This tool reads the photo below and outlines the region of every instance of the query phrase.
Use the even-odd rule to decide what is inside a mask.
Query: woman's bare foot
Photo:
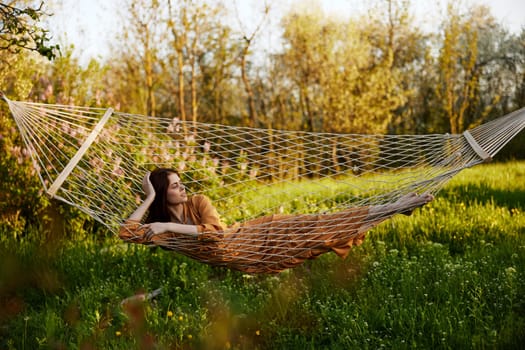
[[[396,214],[400,213],[406,215],[412,215],[413,210],[426,204],[433,200],[434,196],[428,193],[426,193],[419,195],[416,193],[410,193],[405,195],[400,198],[395,202],[386,204],[379,205],[375,205],[370,207],[366,221],[384,220]]]
[[[416,193],[410,193],[403,196],[392,205],[397,207],[396,211],[408,216],[412,214],[413,210],[426,204],[430,202],[434,199],[434,196],[428,193],[426,193],[419,195]]]

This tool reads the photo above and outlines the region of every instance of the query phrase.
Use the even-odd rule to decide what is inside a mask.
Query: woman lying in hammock
[[[259,218],[229,227],[222,223],[218,213],[208,198],[203,195],[188,196],[177,172],[172,169],[160,168],[146,175],[143,180],[143,188],[147,197],[121,227],[119,235],[121,239],[129,242],[153,245],[176,251],[203,262],[215,265],[224,266],[249,273],[276,273],[296,266],[308,259],[313,259],[324,253],[332,251],[343,258],[347,256],[352,246],[361,244],[367,231],[383,221],[398,213],[408,213],[432,200],[433,196],[429,194],[409,194],[402,197],[396,202],[383,205],[349,208],[336,213],[295,215],[272,215]],[[148,215],[142,224],[146,211]]]

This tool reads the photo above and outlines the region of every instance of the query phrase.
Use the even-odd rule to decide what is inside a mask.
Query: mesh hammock
[[[240,127],[193,122],[123,113],[107,109],[10,101],[3,96],[8,104],[39,177],[48,195],[78,208],[115,232],[122,231],[123,220],[141,203],[142,179],[146,172],[157,167],[166,167],[178,170],[190,195],[206,195],[229,228],[192,237],[173,233],[161,235],[154,241],[143,242],[136,227],[127,231],[126,241],[159,245],[209,264],[225,266],[252,273],[278,272],[329,251],[345,256],[351,246],[360,242],[365,231],[398,212],[409,211],[414,208],[395,205],[398,201],[412,193],[435,193],[453,176],[463,169],[488,161],[507,143],[525,127],[525,109],[521,109],[458,135],[442,134],[420,135],[376,135],[317,133]]]

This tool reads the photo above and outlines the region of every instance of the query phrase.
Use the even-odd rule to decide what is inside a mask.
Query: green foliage
[[[50,38],[49,31],[38,25],[41,17],[46,15],[42,8],[43,1],[38,8],[34,7],[17,7],[4,3],[0,3],[0,50],[7,50],[16,53],[23,49],[37,52],[50,60],[54,59],[59,49],[59,45],[49,45]]]
[[[38,177],[32,166],[30,153],[23,143],[13,120],[9,115],[7,105],[2,103],[0,111],[0,232],[8,232],[16,237],[24,231],[26,225],[33,225],[38,223],[37,217],[48,204],[47,199],[42,194],[42,187]],[[6,59],[14,70],[12,71],[4,70],[0,72],[0,90],[8,91],[15,97],[25,96],[31,87],[31,74],[23,66],[35,63],[24,55],[16,59],[7,55],[0,53],[0,59]]]
[[[26,149],[21,146],[14,145],[13,140],[8,137],[2,137],[0,140],[0,153],[2,156],[0,159],[0,178],[8,180],[0,181],[0,232],[10,232],[16,236],[22,234],[25,228],[26,224],[35,224],[37,215],[47,206],[48,202],[42,194],[42,186],[35,172],[31,170],[31,161]],[[5,133],[0,129],[0,135]]]
[[[0,109],[0,180],[0,232],[15,236],[21,235],[30,226],[42,229],[42,234],[54,236],[65,234],[65,226],[91,230],[94,226],[93,220],[69,206],[48,199],[44,193],[42,183],[36,171],[27,145],[22,142],[22,138],[11,116],[6,104],[2,102]],[[49,63],[38,57],[32,57],[26,52],[15,55],[5,52],[0,52],[0,64],[7,69],[0,69],[0,90],[4,92],[8,98],[15,100],[25,100],[29,98],[55,103],[75,103],[89,105],[95,105],[101,103],[99,95],[103,95],[97,89],[100,85],[90,83],[89,77],[96,80],[103,68],[93,62],[85,68],[80,67],[77,60],[70,54],[53,61],[59,70],[52,70],[53,79],[57,81],[56,86],[46,78],[46,71],[51,67]]]
[[[519,348],[525,339],[525,305],[522,297],[525,291],[524,184],[518,180],[525,175],[525,165],[522,161],[479,166],[461,173],[439,194],[436,200],[408,217],[401,216],[384,223],[372,231],[363,245],[353,249],[349,257],[343,261],[333,254],[327,254],[298,268],[274,276],[250,275],[208,266],[163,250],[119,243],[116,238],[98,239],[94,236],[81,236],[69,240],[49,241],[33,229],[17,239],[7,235],[0,236],[0,347],[5,348],[107,348],[124,349],[145,347],[168,348],[226,348],[249,349],[297,348]],[[163,293],[148,302],[121,306],[121,301],[129,296],[160,287]]]
[[[448,7],[449,18],[445,25],[443,42],[438,60],[439,71],[441,75],[436,91],[438,100],[442,101],[442,107],[449,121],[449,131],[455,134],[459,133],[469,128],[466,118],[466,111],[472,104],[476,104],[480,96],[474,92],[478,89],[480,71],[476,64],[478,61],[478,30],[471,25],[472,19],[464,19],[458,14],[458,10],[450,3]]]

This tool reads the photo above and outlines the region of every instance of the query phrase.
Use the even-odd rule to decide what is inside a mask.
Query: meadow
[[[409,217],[399,216],[382,224],[370,232],[364,244],[354,249],[345,261],[332,254],[326,254],[295,269],[276,275],[252,275],[205,265],[168,251],[124,244],[115,235],[71,234],[73,238],[52,240],[32,231],[21,237],[14,237],[5,231],[0,237],[0,349],[13,349],[280,349],[519,349],[525,344],[525,161],[481,165],[461,172],[439,192],[435,200]],[[162,288],[161,294],[147,301],[120,304],[126,297]]]

